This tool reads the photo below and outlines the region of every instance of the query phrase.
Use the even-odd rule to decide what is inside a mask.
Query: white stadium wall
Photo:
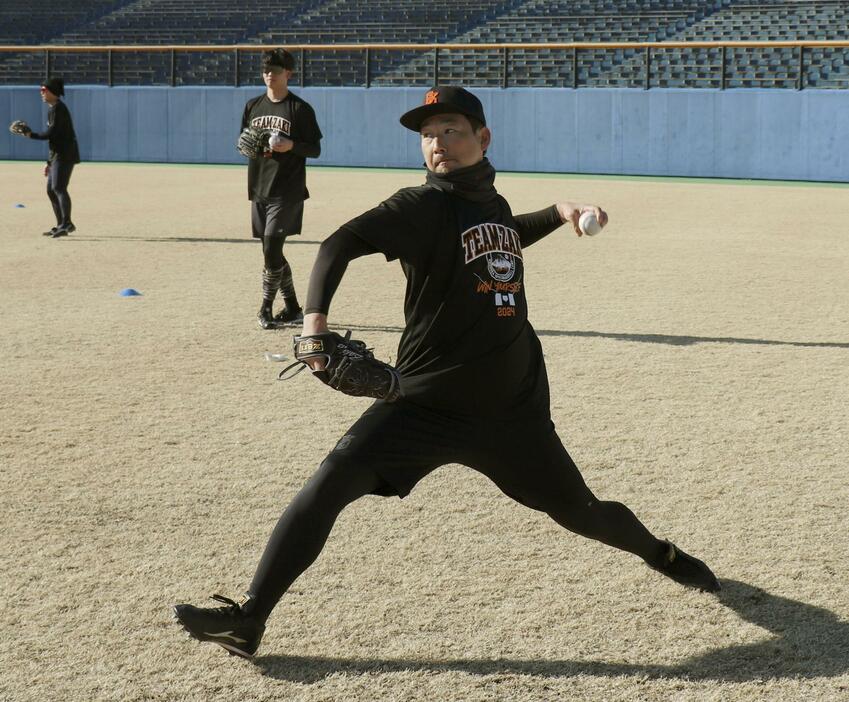
[[[819,90],[592,89],[474,88],[483,102],[495,139],[488,155],[499,170],[510,171],[715,177],[849,182],[849,91]],[[244,103],[263,87],[128,87],[70,86],[65,99],[75,121],[83,160],[200,163],[243,163],[234,146]],[[422,162],[416,136],[399,126],[399,114],[421,102],[425,88],[292,88],[315,107],[324,136],[322,154],[315,165],[390,167],[420,167]],[[47,115],[36,87],[0,86],[0,114],[7,123],[22,118],[38,129]],[[4,130],[0,136],[0,159],[40,160],[46,156],[46,144],[19,138]]]

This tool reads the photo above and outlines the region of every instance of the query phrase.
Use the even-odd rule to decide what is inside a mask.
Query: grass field
[[[849,305],[849,188],[814,185],[501,175],[495,184],[519,212],[536,210],[561,198],[599,203],[610,212],[611,224],[599,237],[579,239],[563,228],[524,253],[531,320],[541,336],[552,384],[552,411],[558,431],[598,496],[626,502],[652,530],[705,559],[725,584],[719,597],[685,590],[630,556],[564,532],[547,518],[514,504],[477,473],[452,465],[433,473],[405,500],[365,497],[343,513],[320,559],[279,603],[254,665],[187,639],[171,620],[171,603],[243,592],[278,514],[368,402],[337,396],[305,375],[281,384],[265,352],[290,353],[291,332],[259,330],[261,250],[250,238],[244,168],[81,164],[71,182],[77,233],[56,241],[39,235],[53,224],[39,163],[4,163],[0,169],[0,480],[0,624],[0,701],[254,700],[429,701],[551,700],[838,701],[849,699]],[[318,244],[341,223],[423,175],[413,171],[311,169],[304,233],[285,245],[302,293]],[[353,263],[334,301],[330,321],[341,329],[353,327],[384,357],[394,357],[402,326],[403,281],[398,265],[371,256]],[[143,296],[120,297],[131,286]]]

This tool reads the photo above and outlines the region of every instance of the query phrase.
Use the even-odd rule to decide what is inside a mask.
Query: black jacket
[[[71,116],[67,107],[61,100],[49,108],[47,121],[48,129],[41,133],[32,132],[30,137],[39,140],[48,140],[50,152],[48,163],[57,160],[76,164],[80,162],[79,150]]]

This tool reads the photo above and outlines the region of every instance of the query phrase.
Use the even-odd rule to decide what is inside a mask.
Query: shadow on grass
[[[792,678],[837,677],[849,671],[849,623],[843,622],[831,611],[801,602],[772,595],[764,590],[734,580],[723,580],[723,590],[718,597],[720,602],[734,611],[743,619],[769,631],[773,635],[755,644],[729,646],[692,657],[674,665],[605,663],[600,661],[491,659],[415,659],[379,658],[363,659],[316,656],[262,656],[255,660],[264,675],[278,679],[303,683],[315,683],[333,674],[344,673],[359,675],[422,671],[431,673],[462,672],[479,676],[512,674],[544,678],[584,676],[607,677],[632,676],[665,679],[740,682]]]
[[[787,341],[750,338],[652,334],[641,334],[583,331],[537,330],[538,336],[564,336],[584,338],[598,338],[647,343],[654,343],[681,346],[686,346],[701,343],[719,343],[753,345],[771,345],[800,347],[849,348],[849,342],[821,342]]]
[[[686,346],[701,343],[719,343],[753,345],[806,347],[837,348],[849,349],[849,342],[824,342],[788,341],[748,338],[699,336],[660,334],[641,334],[606,332],[567,330],[554,330],[536,329],[537,336],[589,338],[600,338],[632,342],[663,344],[677,346]],[[333,327],[337,329],[402,333],[404,328],[397,326],[350,324],[339,322],[334,322]]]

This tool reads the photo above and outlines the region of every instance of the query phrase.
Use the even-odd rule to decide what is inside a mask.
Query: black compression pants
[[[366,494],[406,496],[418,481],[442,464],[462,463],[489,477],[505,494],[522,504],[546,513],[567,530],[638,555],[654,566],[665,553],[665,543],[655,538],[627,507],[617,502],[599,501],[588,488],[549,420],[525,424],[512,418],[505,426],[500,422],[462,419],[417,406],[402,399],[392,404],[375,402],[343,437],[283,513],[271,535],[248,591],[253,599],[254,614],[264,620],[298,576],[310,566],[319,555],[339,514],[349,504]]]
[[[283,248],[285,241],[285,237],[281,236],[264,236],[262,240],[264,266],[266,270],[277,270],[287,265],[287,261],[283,253]]]
[[[71,199],[67,189],[73,169],[75,164],[55,158],[50,164],[47,180],[47,193],[51,203],[58,227],[63,227],[71,224]]]

